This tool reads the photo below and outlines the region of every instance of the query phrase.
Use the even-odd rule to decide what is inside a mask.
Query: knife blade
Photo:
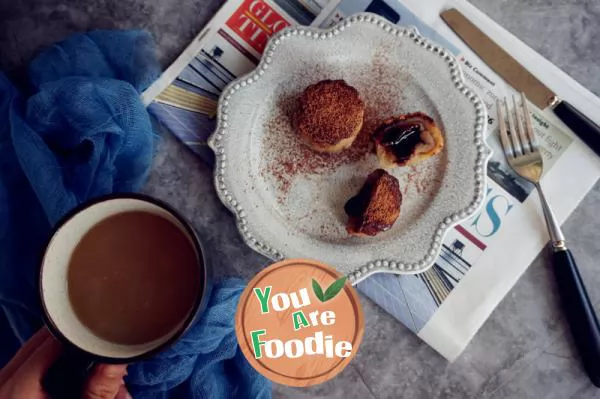
[[[499,75],[511,86],[517,90],[525,93],[528,99],[539,108],[543,110],[550,109],[560,119],[586,144],[598,155],[600,155],[600,127],[569,103],[560,99],[555,93],[525,68],[513,57],[455,8],[451,8],[442,12],[440,16],[451,29],[493,70]]]

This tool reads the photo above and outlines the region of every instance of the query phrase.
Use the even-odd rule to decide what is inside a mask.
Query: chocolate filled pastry
[[[339,152],[350,147],[361,129],[363,122],[365,105],[361,99],[357,90],[342,80],[323,80],[306,88],[302,94],[299,103],[299,107],[295,115],[294,121],[295,129],[304,142],[315,151],[331,153]]]
[[[375,144],[375,149],[380,165],[385,168],[414,164],[437,154],[441,151],[444,145],[444,139],[440,130],[435,123],[432,118],[420,112],[388,118],[383,124],[379,126],[373,134],[372,138]]]
[[[399,216],[402,197],[397,179],[382,169],[377,169],[368,176],[364,184],[357,195],[349,199],[346,203],[344,209],[346,213],[349,217],[346,228],[349,234],[363,236],[374,236],[381,232],[391,228]]]

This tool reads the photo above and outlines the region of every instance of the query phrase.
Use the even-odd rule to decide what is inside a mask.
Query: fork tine
[[[515,156],[524,155],[518,138],[518,133],[516,129],[516,124],[514,118],[514,113],[510,110],[507,98],[504,98],[504,102],[508,123],[509,135],[512,143]]]
[[[508,136],[504,114],[502,110],[502,104],[498,98],[496,101],[498,117],[499,128],[499,132],[502,146],[504,151],[507,158],[514,158],[515,155],[513,150],[512,145]]]
[[[539,147],[538,143],[532,123],[531,119],[531,115],[528,108],[528,102],[525,94],[521,91],[521,102],[522,108],[524,115],[525,126],[528,140],[530,147],[532,151],[537,151]]]
[[[520,106],[518,105],[516,96],[513,95],[512,97],[514,112],[514,116],[516,120],[516,125],[518,133],[516,131],[515,134],[516,136],[518,134],[519,141],[520,141],[523,154],[534,151],[533,150],[530,145],[525,128],[523,124],[523,120],[525,119],[525,115],[522,115],[523,113]]]

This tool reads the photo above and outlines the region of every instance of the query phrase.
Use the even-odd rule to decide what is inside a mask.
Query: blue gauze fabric
[[[29,74],[35,92],[27,99],[17,91],[4,74],[0,73],[0,367],[4,366],[23,343],[41,327],[40,310],[36,278],[41,257],[52,228],[64,214],[80,203],[103,194],[138,191],[148,176],[157,138],[153,132],[151,122],[139,96],[161,73],[155,58],[155,47],[150,34],[140,31],[95,31],[85,34],[77,34],[43,52],[30,64]],[[233,323],[236,304],[243,286],[241,282],[232,280],[217,285],[205,314],[180,342],[156,358],[131,366],[128,381],[137,397],[180,397],[179,393],[189,397],[231,397],[231,393],[243,393],[240,397],[270,397],[270,384],[247,364],[236,344]]]
[[[200,322],[193,326],[176,345],[153,358],[130,367],[126,382],[134,398],[271,398],[271,384],[251,367],[240,350],[236,339],[234,314],[241,294],[245,286],[238,279],[230,279],[216,284],[208,306]]]

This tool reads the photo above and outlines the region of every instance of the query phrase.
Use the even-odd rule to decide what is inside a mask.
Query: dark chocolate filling
[[[348,200],[345,205],[344,208],[346,214],[351,217],[362,217],[368,206],[370,201],[372,191],[374,187],[374,184],[380,176],[384,171],[378,170],[369,177],[358,193],[358,194]]]
[[[380,131],[376,133],[376,137],[379,137],[379,142],[396,157],[397,161],[402,162],[409,160],[416,147],[421,141],[420,133],[423,129],[421,124],[408,121],[396,121],[389,125],[382,127]]]
[[[365,211],[369,203],[369,191],[361,190],[358,194],[348,200],[345,205],[344,209],[347,215],[351,217],[360,217]]]
[[[399,124],[394,126],[390,126],[384,133],[381,144],[393,153],[397,160],[401,162],[408,160],[421,140],[420,135],[421,130],[420,125],[410,124]]]

